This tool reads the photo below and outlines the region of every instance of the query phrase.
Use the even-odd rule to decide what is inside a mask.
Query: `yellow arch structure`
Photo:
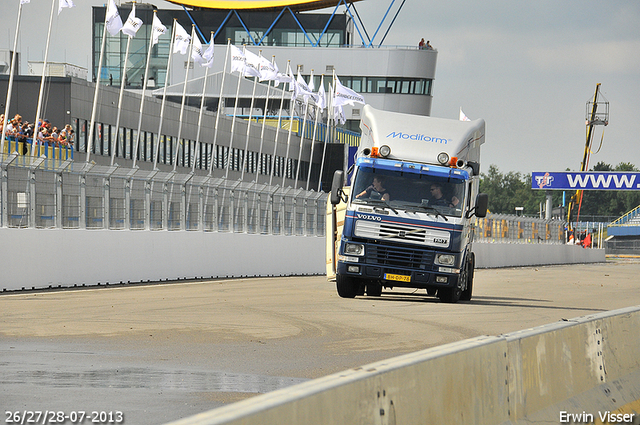
[[[315,10],[330,7],[334,7],[340,3],[340,0],[167,0],[173,3],[186,6],[214,9],[232,10],[237,9],[265,10],[272,9],[280,9],[287,6],[294,10],[302,11],[305,10]],[[348,2],[363,1],[361,0],[351,0]]]

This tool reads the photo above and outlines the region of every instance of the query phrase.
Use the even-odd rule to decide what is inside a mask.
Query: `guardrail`
[[[487,425],[531,423],[637,423],[640,406],[640,335],[640,307],[633,307],[556,323],[499,336],[483,336],[414,353],[352,369],[258,396],[174,422],[173,425],[253,425],[300,424],[309,425],[376,424],[466,424]]]

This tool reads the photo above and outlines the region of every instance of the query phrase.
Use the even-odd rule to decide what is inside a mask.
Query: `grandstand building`
[[[243,78],[239,86],[236,124],[232,117],[236,104],[237,73],[226,75],[222,86],[227,42],[275,60],[282,73],[289,62],[294,74],[298,72],[309,82],[312,74],[317,88],[324,73],[325,91],[334,72],[344,85],[362,94],[368,104],[381,109],[425,115],[430,115],[437,54],[436,50],[418,50],[417,46],[386,46],[370,40],[359,19],[354,5],[333,0],[304,2],[290,1],[249,1],[247,5],[263,4],[261,9],[224,9],[225,1],[192,0],[190,5],[181,9],[159,9],[152,4],[136,3],[136,16],[144,22],[131,43],[126,75],[122,73],[127,39],[124,34],[107,35],[100,76],[98,70],[106,7],[94,7],[92,15],[94,41],[89,81],[71,77],[51,77],[48,91],[50,100],[46,102],[43,115],[59,126],[69,123],[76,129],[75,162],[85,159],[87,146],[91,146],[91,159],[99,164],[109,164],[113,155],[118,165],[126,167],[134,163],[142,169],[153,168],[154,148],[158,146],[157,168],[201,172],[213,167],[213,176],[262,182],[276,181],[286,187],[303,187],[311,170],[311,190],[326,189],[332,173],[346,162],[346,145],[357,146],[361,106],[345,107],[346,123],[336,131],[321,127],[314,142],[310,133],[303,135],[302,104],[294,108],[293,133],[290,142],[284,129],[261,125],[265,106],[269,119],[277,118],[282,91],[259,83],[251,110],[253,79]],[[173,64],[167,74],[173,20],[189,31],[194,26],[204,45],[214,33],[215,57],[213,68],[208,71],[207,88],[203,94],[205,69],[179,54],[173,54]],[[18,76],[14,88],[22,93],[11,109],[35,117],[39,76]],[[144,110],[142,115],[139,150],[135,152],[145,66],[154,11],[168,30],[152,48]],[[95,80],[101,84],[93,143],[88,143]],[[115,129],[120,83],[124,77],[126,90],[122,105],[119,129]],[[133,3],[123,3],[118,8],[124,21],[129,14]],[[206,108],[199,133],[198,127],[200,103],[204,93]],[[325,140],[329,142],[325,167],[321,167],[322,146]],[[0,76],[0,97],[6,93],[8,77]],[[219,105],[221,114],[216,143],[214,126]],[[289,96],[284,96],[283,109],[288,120]],[[315,9],[328,7],[335,13],[317,13]],[[186,95],[184,114],[180,120],[183,91]],[[162,130],[158,144],[159,117],[163,113]],[[162,112],[161,107],[166,86],[167,104]],[[321,188],[317,184],[321,168],[323,172]],[[189,72],[186,91],[184,85],[185,72]],[[363,0],[358,6],[367,7]]]

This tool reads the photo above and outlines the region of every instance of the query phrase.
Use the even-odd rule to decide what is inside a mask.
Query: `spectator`
[[[433,50],[433,48],[429,41],[427,41],[424,48],[427,50]]]
[[[66,136],[66,140],[67,144],[71,147],[73,147],[74,139],[74,130],[73,130],[71,125],[70,124],[66,124],[68,125],[65,125]]]
[[[425,42],[424,38],[422,38],[419,43],[418,47],[420,48],[418,49],[425,49]]]

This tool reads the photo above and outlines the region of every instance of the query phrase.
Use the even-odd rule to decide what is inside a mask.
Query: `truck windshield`
[[[352,199],[353,203],[383,206],[387,204],[391,209],[404,210],[410,212],[419,212],[434,213],[446,216],[461,217],[465,198],[465,183],[464,179],[459,179],[405,172],[400,172],[362,167],[357,172],[353,185]]]

